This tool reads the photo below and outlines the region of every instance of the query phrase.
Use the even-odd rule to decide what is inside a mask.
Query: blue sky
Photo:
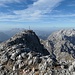
[[[32,29],[43,28],[43,29],[53,27],[75,27],[75,0],[0,0],[0,30],[4,29],[15,28],[26,28],[26,29],[30,26]]]

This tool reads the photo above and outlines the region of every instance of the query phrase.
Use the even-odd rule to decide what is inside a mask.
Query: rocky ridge
[[[46,43],[46,49],[47,47],[48,51],[52,51],[50,53],[54,54],[54,56],[55,56],[57,60],[63,61],[63,60],[68,62],[70,58],[72,61],[74,57],[75,59],[75,40],[74,42],[75,38],[75,30],[73,29],[66,30],[68,29],[64,30],[62,30],[55,32],[48,37],[48,39]]]
[[[49,55],[49,52],[45,49],[43,45],[41,45],[41,44],[38,37],[37,36],[32,30],[26,30],[24,31],[23,31],[19,33],[12,37],[8,40],[7,41],[0,44],[0,68],[1,72],[0,70],[0,75],[28,75],[26,74],[31,75],[32,73],[32,75],[36,73],[36,71],[39,75],[39,69],[45,68],[46,70],[47,62],[44,62],[48,60],[49,60],[48,64],[49,62],[52,66],[53,60],[49,57],[51,56],[45,57],[46,56],[44,55]],[[42,66],[44,65],[45,67]],[[42,57],[43,55],[44,57]]]
[[[74,44],[75,34],[75,30],[71,29],[73,30],[61,30],[56,32],[52,34],[48,37],[48,40],[44,41],[44,45],[41,44],[37,35],[31,30],[26,30],[19,33],[12,37],[8,40],[7,41],[0,44],[0,75],[75,75],[75,69],[74,52],[74,47],[73,49],[75,42]],[[72,53],[70,52],[73,51]]]

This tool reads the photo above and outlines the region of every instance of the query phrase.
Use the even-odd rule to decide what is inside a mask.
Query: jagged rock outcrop
[[[46,50],[45,49],[43,46],[42,44],[41,46],[41,44],[38,37],[35,33],[36,32],[34,32],[31,30],[26,30],[22,32],[17,34],[16,35],[12,37],[8,40],[6,42],[2,43],[4,46],[4,48],[12,47],[12,49],[19,49],[17,48],[21,49],[20,48],[25,50],[28,51],[32,51],[40,53],[44,55],[48,55],[50,53]]]
[[[75,57],[75,29],[66,29],[62,30],[55,32],[49,36],[47,41],[44,43],[46,44],[45,47],[47,48],[51,55],[55,56],[58,61],[63,62],[61,61],[65,62],[63,61],[69,62],[73,61]]]
[[[50,65],[51,67],[54,62],[55,61],[51,58],[50,57],[49,52],[45,49],[43,45],[42,46],[37,35],[31,30],[26,30],[22,32],[17,34],[16,35],[12,37],[8,40],[7,41],[0,44],[0,75],[25,75],[29,74],[27,75],[35,74],[37,72],[39,75],[39,71],[40,72],[46,69],[48,64],[47,63],[51,64]],[[41,69],[43,70],[39,70],[39,68]],[[48,55],[47,57],[45,56]],[[47,64],[44,64],[45,63]]]
[[[22,32],[17,34],[16,35],[12,37],[8,40],[7,41],[0,44],[0,75],[75,75],[75,68],[74,51],[74,46],[75,42],[74,44],[75,34],[75,30],[61,30],[57,32],[56,32],[49,36],[48,40],[43,42],[43,41],[42,39],[40,44],[40,42],[38,36],[31,30],[26,30]],[[43,45],[42,46],[41,43],[44,44],[45,46],[45,49]]]

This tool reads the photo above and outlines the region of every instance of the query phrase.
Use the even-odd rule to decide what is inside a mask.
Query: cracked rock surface
[[[75,30],[73,29],[69,30],[62,30],[55,32],[49,36],[47,40],[44,43],[44,45],[40,43],[40,41],[37,35],[31,30],[26,30],[19,33],[18,33],[12,37],[8,40],[0,44],[0,75],[75,75]]]

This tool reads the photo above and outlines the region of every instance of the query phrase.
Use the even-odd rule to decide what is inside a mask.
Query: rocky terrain
[[[62,30],[55,32],[49,36],[47,40],[45,41],[42,40],[41,44],[40,41],[38,37],[33,30],[26,30],[19,33],[18,33],[12,37],[8,40],[0,44],[0,75],[75,75],[75,60],[74,62],[75,58],[75,30],[73,29],[69,29],[71,30]]]
[[[55,32],[49,36],[47,41],[46,42],[46,47],[51,54],[52,52],[52,55],[54,55],[58,61],[63,61],[63,60],[67,62],[69,62],[70,59],[72,61],[74,57],[75,59],[75,30],[74,29],[70,29],[68,30],[62,30]]]

